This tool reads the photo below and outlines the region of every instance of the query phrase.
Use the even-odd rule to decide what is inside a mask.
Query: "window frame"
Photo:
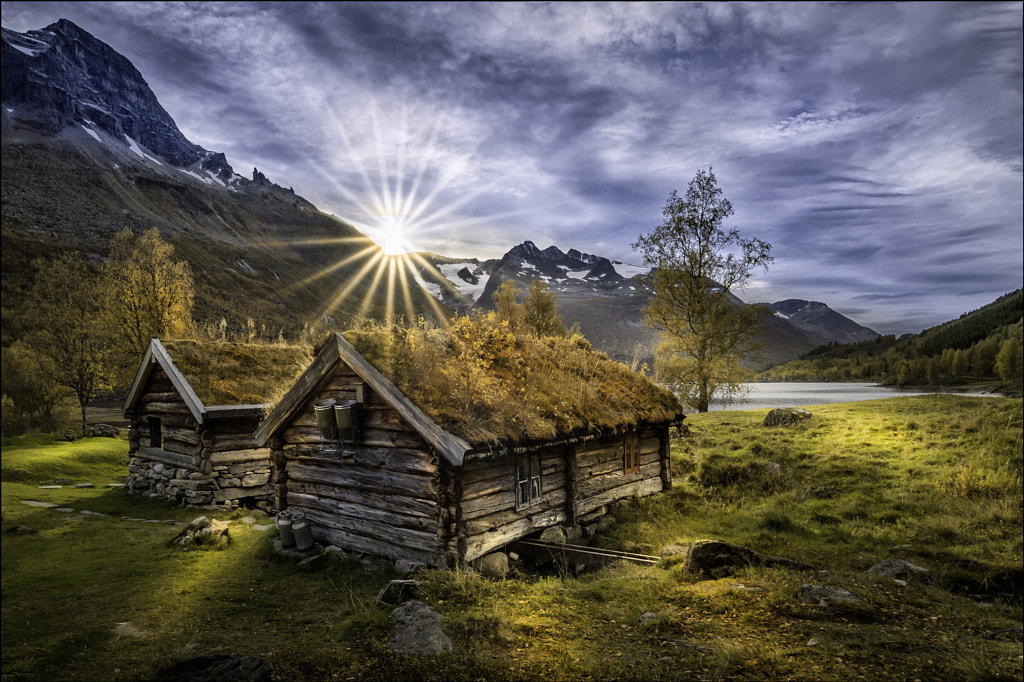
[[[637,432],[630,432],[625,434],[623,446],[623,473],[627,475],[640,472],[640,434]]]
[[[516,455],[513,469],[514,477],[514,488],[517,510],[529,508],[535,506],[543,500],[543,488],[540,452]]]

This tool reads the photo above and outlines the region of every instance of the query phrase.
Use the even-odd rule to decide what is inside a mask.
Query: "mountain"
[[[20,33],[2,29],[2,273],[5,315],[38,275],[32,265],[35,258],[54,258],[75,249],[97,264],[104,261],[111,236],[126,227],[138,232],[156,226],[177,255],[191,264],[196,286],[195,314],[201,323],[215,325],[223,318],[232,329],[245,328],[248,317],[267,326],[268,334],[299,329],[320,319],[339,321],[361,315],[384,316],[389,306],[372,288],[374,266],[383,261],[383,253],[351,225],[323,212],[290,189],[278,186],[254,168],[250,179],[234,172],[223,153],[207,150],[187,140],[130,61],[68,20],[61,20],[43,29]],[[415,288],[397,310],[432,315],[433,305],[427,293]]]
[[[579,324],[581,332],[599,349],[624,362],[649,361],[657,341],[656,334],[644,325],[643,311],[649,299],[634,279],[647,269],[572,249],[566,252],[553,245],[541,250],[530,240],[511,248],[501,259],[488,260],[447,258],[431,254],[419,254],[434,267],[421,270],[420,278],[435,296],[456,310],[493,309],[493,294],[504,281],[511,279],[525,290],[534,279],[540,279],[556,294],[561,317],[566,326]],[[795,358],[819,346],[831,343],[847,343],[876,338],[877,333],[852,321],[820,302],[792,299],[770,304],[774,315],[766,321],[765,339],[767,347],[764,362],[771,364]]]

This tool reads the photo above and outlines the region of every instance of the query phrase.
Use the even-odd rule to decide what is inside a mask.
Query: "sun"
[[[393,256],[407,253],[414,249],[406,236],[412,231],[404,218],[390,215],[383,215],[379,217],[378,225],[367,228],[368,235],[374,242],[378,244],[386,255]]]

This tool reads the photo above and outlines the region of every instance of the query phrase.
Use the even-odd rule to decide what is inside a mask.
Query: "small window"
[[[162,446],[161,422],[159,418],[151,417],[148,419],[149,423],[150,447],[157,448],[161,448]]]
[[[541,499],[541,481],[540,458],[538,452],[533,454],[521,455],[517,457],[515,471],[516,497],[517,509],[537,504]]]
[[[640,437],[638,433],[627,433],[625,437],[624,448],[624,474],[638,473],[640,469]]]

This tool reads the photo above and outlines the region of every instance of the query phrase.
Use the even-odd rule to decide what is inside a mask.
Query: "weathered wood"
[[[164,437],[160,448],[173,453],[195,457],[200,456],[200,450],[197,445],[190,443],[179,441],[168,437]]]
[[[613,501],[634,496],[645,496],[660,491],[662,487],[661,477],[653,477],[624,484],[589,496],[581,497],[578,503],[579,514],[583,515]]]
[[[169,452],[163,449],[148,447],[140,447],[137,455],[138,457],[158,462],[179,468],[191,469],[195,471],[200,461],[198,457],[190,456]]]
[[[667,428],[661,431],[659,435],[659,453],[660,475],[662,482],[662,491],[670,491],[672,487],[672,477],[671,466],[670,447]]]
[[[304,510],[308,519],[316,526],[338,530],[368,538],[372,538],[382,542],[386,539],[387,543],[406,550],[430,553],[438,552],[441,546],[438,537],[435,533],[378,524],[367,520],[344,517],[305,506],[306,498],[289,492],[288,497],[289,508],[298,507]]]
[[[503,527],[513,523],[523,518],[535,517],[564,507],[567,497],[564,491],[560,490],[544,496],[542,502],[520,510],[508,507],[500,509],[488,514],[464,519],[464,532],[468,535],[476,535]]]
[[[348,502],[298,491],[289,490],[289,504],[295,504],[308,509],[315,509],[336,518],[346,518],[360,523],[375,524],[387,534],[392,528],[403,528],[430,533],[436,536],[439,526],[436,516],[408,515],[399,512],[395,509],[381,509],[363,504]]]
[[[376,538],[369,538],[350,532],[321,525],[315,525],[315,513],[309,518],[314,519],[313,532],[314,538],[321,542],[334,545],[349,551],[364,553],[376,556],[382,556],[393,560],[406,559],[423,563],[429,566],[444,569],[447,565],[443,551],[439,549],[435,551],[421,551],[388,543]]]
[[[158,415],[163,413],[172,414],[191,414],[188,406],[184,403],[153,402],[140,405],[138,409],[140,414],[149,415]]]
[[[144,393],[140,396],[138,401],[140,404],[159,403],[176,403],[180,402],[184,405],[184,402],[179,394],[176,391],[170,390],[169,391]]]
[[[196,446],[200,445],[200,435],[197,431],[190,429],[162,425],[162,430],[164,437],[181,442]]]
[[[437,504],[432,500],[416,499],[399,495],[385,495],[348,488],[342,488],[320,483],[312,483],[292,480],[288,482],[290,491],[338,501],[361,505],[378,509],[383,511],[392,510],[401,514],[431,518],[436,517],[438,513]]]
[[[539,530],[563,523],[565,519],[564,509],[552,509],[533,516],[523,518],[494,530],[466,537],[464,560],[471,561],[513,541],[519,539]]]
[[[437,496],[437,483],[435,478],[381,470],[364,469],[353,466],[338,467],[312,466],[290,459],[285,467],[290,480],[329,484],[341,487],[364,488],[369,491],[387,494],[398,491],[412,498],[434,500]]]
[[[516,501],[516,495],[512,489],[495,494],[469,500],[463,500],[459,506],[463,521],[476,517],[488,515],[506,509],[514,508]]]
[[[211,452],[223,452],[235,450],[255,449],[259,447],[251,433],[245,434],[215,433],[209,448]]]
[[[564,449],[565,465],[566,521],[568,525],[575,525],[578,517],[577,500],[578,493],[577,486],[578,471],[577,468],[576,447],[573,445],[566,445]]]
[[[423,449],[427,447],[426,443],[417,433],[410,431],[395,432],[370,429],[359,429],[357,443],[359,447],[382,447],[416,449]],[[316,444],[322,442],[322,435],[316,427],[291,426],[285,430],[282,436],[287,444]]]
[[[252,448],[254,449],[232,451],[216,452],[208,452],[204,449],[202,452],[203,457],[207,459],[216,465],[251,461],[256,460],[266,460],[271,458],[271,452],[270,448]]]
[[[386,469],[390,471],[434,476],[438,470],[437,458],[433,454],[422,451],[405,449],[371,448],[360,447],[352,454],[348,456],[353,463],[372,469]],[[304,453],[300,451],[289,450],[289,457],[312,464],[336,465],[342,456],[317,451]]]

